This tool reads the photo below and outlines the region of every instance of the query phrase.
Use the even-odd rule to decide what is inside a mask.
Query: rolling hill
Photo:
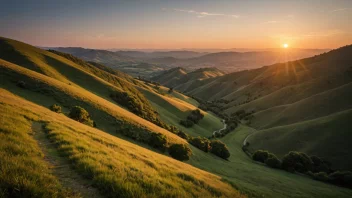
[[[253,113],[249,118],[248,125],[260,131],[248,139],[253,150],[266,149],[281,156],[293,150],[302,151],[324,157],[337,167],[350,170],[352,158],[345,155],[346,145],[351,141],[350,136],[336,134],[341,133],[345,134],[348,130],[347,124],[338,126],[338,119],[327,118],[351,109],[352,89],[351,85],[352,79],[352,46],[349,45],[314,57],[273,65],[251,70],[232,73],[202,81],[197,86],[185,88],[179,85],[178,89],[189,95],[206,100],[212,101],[218,105],[229,115],[242,110]],[[319,138],[313,129],[312,123],[319,123],[321,119],[332,124],[327,123],[321,126],[329,125],[329,130],[324,130],[324,137],[332,137],[336,138],[331,143],[329,155],[322,147],[327,144]],[[302,133],[311,134],[306,137]],[[310,146],[304,146],[296,146],[302,144]],[[295,129],[299,126],[300,130]]]
[[[350,189],[340,187],[313,180],[307,177],[269,168],[253,162],[241,149],[244,139],[250,134],[251,145],[257,145],[251,139],[261,132],[248,126],[241,124],[233,131],[219,140],[225,142],[231,154],[230,158],[226,160],[200,150],[170,131],[155,124],[157,120],[161,122],[179,127],[178,122],[199,106],[199,102],[177,91],[169,92],[168,88],[140,81],[122,72],[116,71],[97,63],[87,62],[73,56],[55,51],[47,51],[10,39],[0,38],[0,196],[9,197],[21,197],[25,196],[44,197],[192,197],[350,197],[352,193]],[[174,159],[167,153],[152,146],[141,139],[154,133],[163,134],[169,147],[176,144],[182,144],[190,148],[192,153],[189,161],[181,162]],[[206,116],[193,128],[181,128],[189,135],[207,137],[214,131],[223,127],[220,118],[209,112],[202,111]],[[97,123],[95,127],[87,126],[67,117],[71,107],[79,105],[88,111],[91,119]],[[327,117],[321,123],[348,118],[350,112],[334,112],[333,117]],[[134,101],[132,107],[111,96],[118,93]],[[56,113],[48,109],[53,103],[62,106],[62,113]],[[228,75],[200,80],[201,84],[216,81]],[[345,87],[332,92],[344,94]],[[337,88],[337,83],[332,82],[332,87]],[[323,134],[331,134],[328,130]],[[199,75],[192,74],[198,79]],[[142,109],[140,112],[133,108]]]

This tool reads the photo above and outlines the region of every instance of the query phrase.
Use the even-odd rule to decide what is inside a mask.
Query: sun
[[[282,45],[284,49],[285,48],[288,48],[290,46],[286,43]]]

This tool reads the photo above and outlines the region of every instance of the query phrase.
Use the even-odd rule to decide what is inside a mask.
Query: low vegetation
[[[199,121],[204,118],[204,116],[199,109],[198,109],[191,111],[190,115],[187,116],[186,120],[181,120],[180,123],[182,125],[186,127],[186,128],[190,128],[191,127],[195,124],[198,124]]]
[[[211,151],[210,149],[211,153],[212,153],[224,159],[228,159],[230,157],[230,153],[229,150],[225,144],[218,140],[214,140],[212,141],[211,142]]]
[[[267,151],[263,150],[256,150],[252,156],[253,160],[264,163],[271,168],[282,169],[289,172],[294,173],[296,172],[309,175],[314,179],[317,180],[330,183],[341,186],[352,188],[352,172],[348,171],[340,171],[332,170],[330,163],[316,156],[308,156],[307,154],[300,152],[292,151],[285,155],[281,161],[273,154]]]
[[[174,144],[170,146],[169,151],[170,156],[178,160],[183,161],[189,160],[189,159],[192,154],[192,153],[191,149],[187,146],[183,144]]]
[[[79,106],[75,106],[73,107],[72,107],[68,116],[72,119],[84,124],[88,125],[89,126],[95,126],[95,125],[94,121],[90,119],[90,116],[88,112],[83,108]]]
[[[62,113],[62,110],[61,106],[57,105],[58,104],[54,104],[50,106],[50,110],[51,110],[57,113]]]

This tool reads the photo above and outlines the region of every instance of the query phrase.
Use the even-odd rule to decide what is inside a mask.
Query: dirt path
[[[54,175],[57,177],[62,186],[69,189],[79,196],[84,197],[91,197],[98,198],[103,197],[99,194],[98,190],[93,187],[91,181],[85,179],[78,175],[74,170],[70,168],[68,160],[64,158],[59,156],[59,154],[54,146],[52,142],[51,143],[42,129],[42,123],[36,122],[32,122],[32,131],[34,134],[34,139],[37,140],[39,146],[44,154],[44,159],[49,165],[49,167]]]

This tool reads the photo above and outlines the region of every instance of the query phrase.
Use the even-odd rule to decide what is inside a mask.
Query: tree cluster
[[[186,120],[182,120],[181,119],[180,124],[187,128],[189,128],[193,126],[193,125],[198,123],[200,120],[204,118],[204,116],[199,109],[195,109],[197,110],[193,110],[187,117]]]

